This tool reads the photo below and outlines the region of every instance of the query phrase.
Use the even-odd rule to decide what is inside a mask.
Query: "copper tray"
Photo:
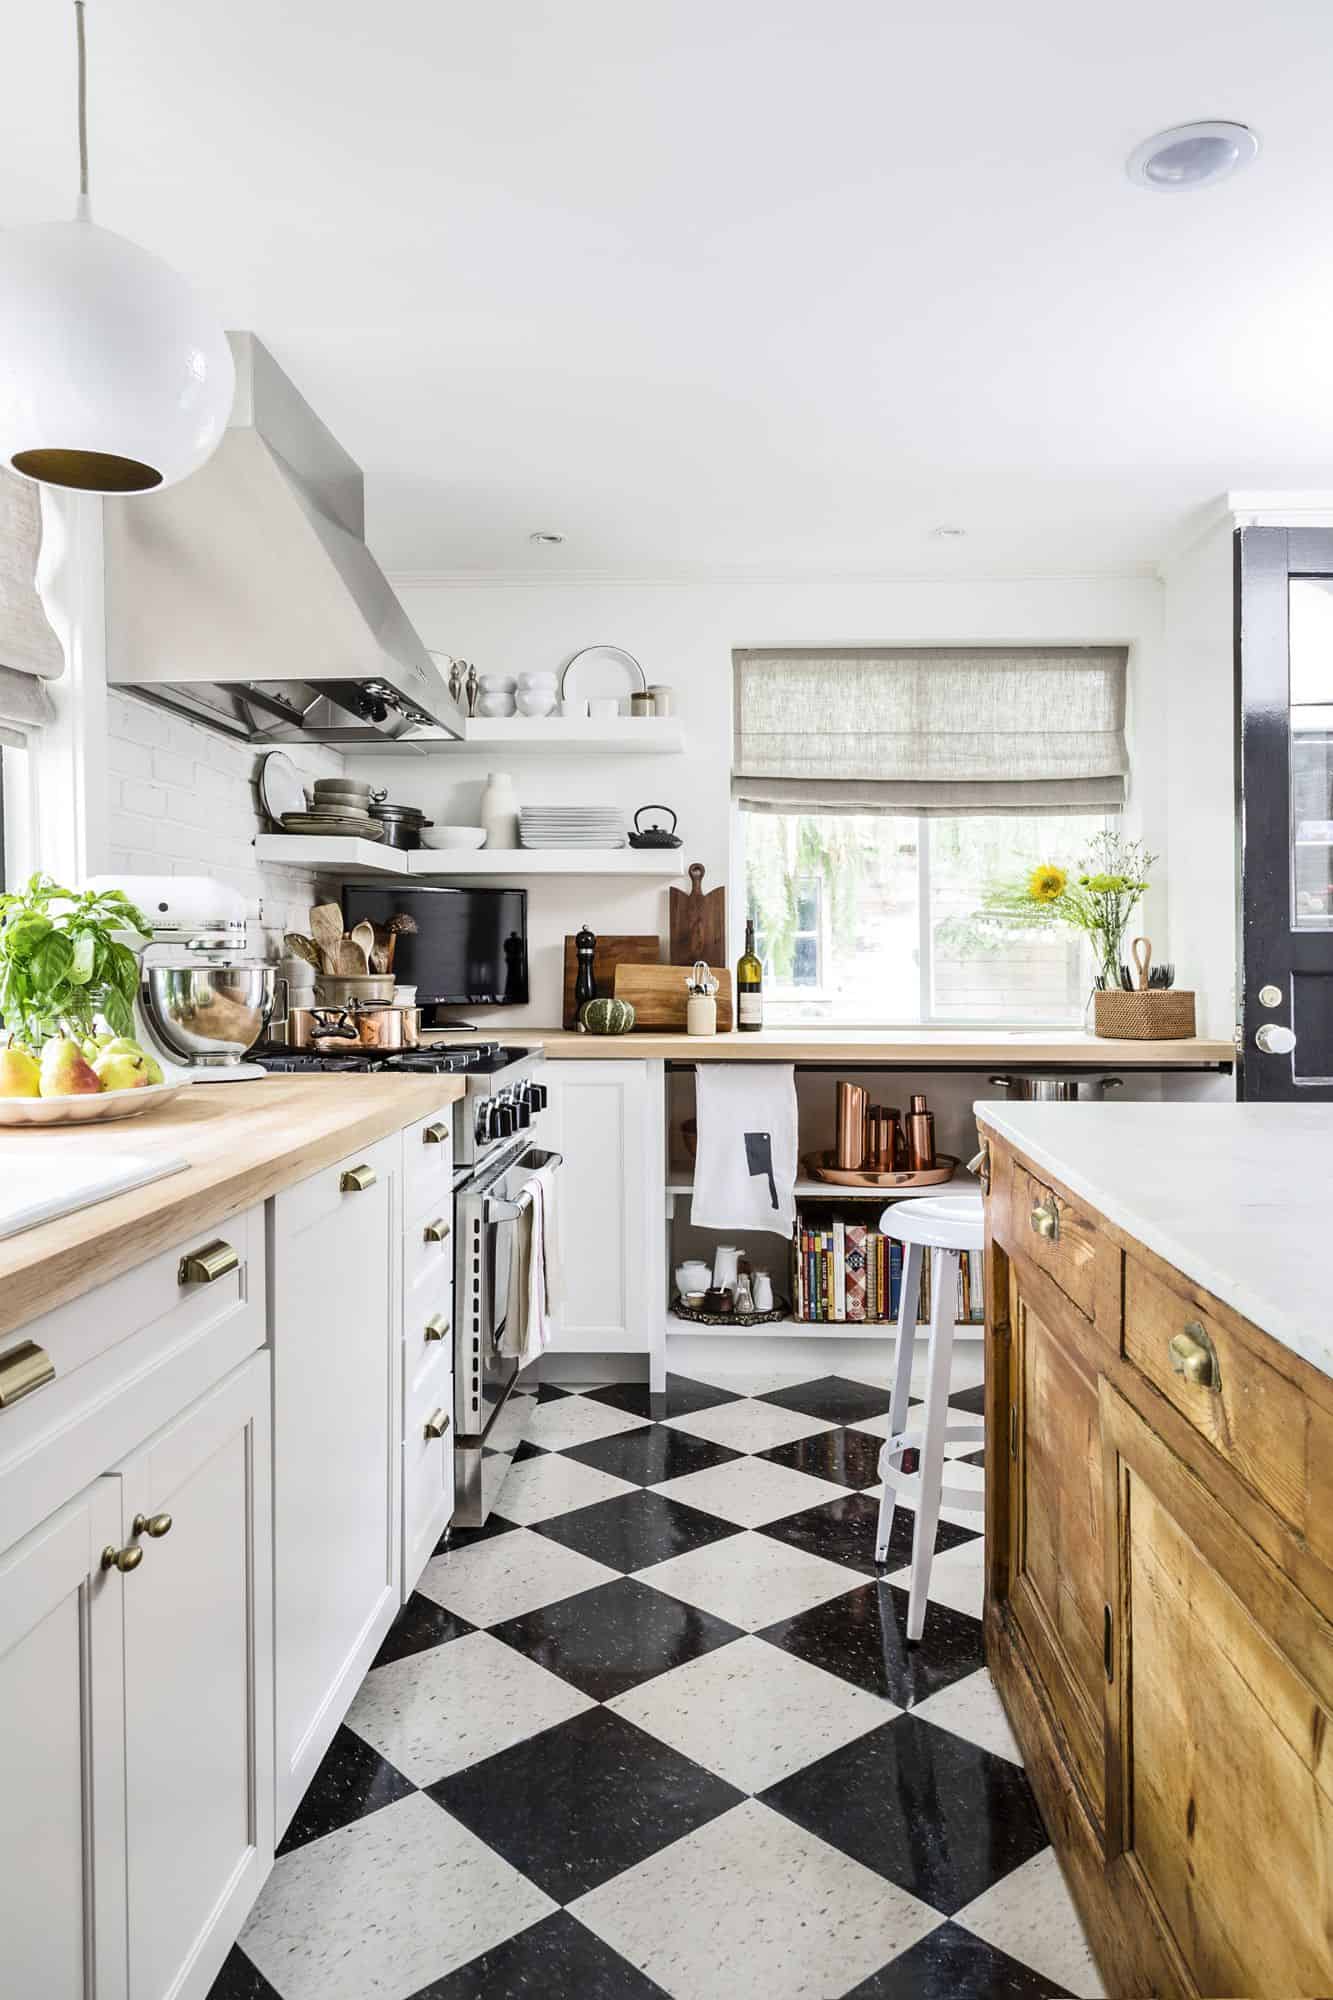
[[[775,1297],[774,1308],[764,1312],[715,1314],[687,1306],[678,1294],[673,1300],[670,1310],[674,1316],[684,1321],[720,1328],[735,1327],[747,1327],[786,1320],[791,1309],[786,1301]]]
[[[956,1156],[938,1154],[936,1166],[927,1170],[882,1172],[866,1169],[847,1169],[838,1167],[831,1150],[804,1157],[803,1165],[812,1178],[833,1185],[865,1188],[888,1189],[941,1185],[951,1180],[958,1169],[959,1162]]]

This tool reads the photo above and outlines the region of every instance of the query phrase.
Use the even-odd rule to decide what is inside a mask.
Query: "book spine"
[[[834,1223],[833,1237],[834,1319],[839,1322],[845,1322],[847,1317],[846,1286],[846,1234],[844,1222],[839,1220]]]

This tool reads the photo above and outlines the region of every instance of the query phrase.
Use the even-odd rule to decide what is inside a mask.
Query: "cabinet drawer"
[[[1333,1420],[1289,1379],[1270,1366],[1192,1291],[1175,1289],[1132,1253],[1126,1256],[1123,1344],[1124,1357],[1288,1524],[1303,1531],[1308,1520],[1309,1466],[1333,1454]]]
[[[437,1205],[430,1205],[417,1216],[406,1218],[404,1235],[404,1289],[407,1302],[426,1294],[446,1303],[452,1286],[454,1251],[453,1216],[452,1200],[447,1193]]]
[[[444,1325],[443,1337],[427,1338],[424,1322],[408,1323],[405,1329],[404,1356],[404,1385],[405,1407],[409,1421],[418,1414],[421,1401],[439,1390],[438,1400],[444,1402],[447,1409],[452,1410],[453,1337],[450,1311],[441,1309],[435,1316],[436,1326]]]
[[[403,1500],[404,1600],[409,1596],[422,1569],[454,1513],[454,1427],[451,1401],[444,1396],[426,1412],[427,1416],[437,1410],[450,1420],[442,1438],[426,1437],[424,1420],[414,1423],[405,1437],[403,1451]]]
[[[405,1190],[405,1213],[412,1219],[430,1207],[449,1212],[453,1166],[453,1104],[447,1104],[427,1117],[405,1128],[402,1134]]]
[[[1114,1258],[1112,1245],[1101,1240],[1095,1221],[1068,1196],[1037,1176],[1020,1161],[1013,1161],[1010,1199],[1010,1226],[1013,1248],[1046,1273],[1089,1319],[1095,1318],[1099,1257]]]

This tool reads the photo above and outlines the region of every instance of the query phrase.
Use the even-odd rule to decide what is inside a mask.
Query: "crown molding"
[[[946,587],[969,584],[1152,582],[1160,580],[1160,564],[1150,561],[1130,564],[1069,570],[970,569],[966,570],[904,570],[873,568],[814,571],[687,565],[647,572],[594,569],[539,571],[516,569],[386,569],[386,574],[395,590],[438,588],[542,588],[591,585],[643,588],[762,586],[796,587],[847,584],[928,584]]]

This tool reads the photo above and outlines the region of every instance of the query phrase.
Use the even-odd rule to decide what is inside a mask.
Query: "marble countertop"
[[[1333,1377],[1333,1302],[1325,1253],[1333,1178],[1333,1105],[1190,1103],[1026,1104],[977,1100],[978,1121],[1088,1203],[1106,1219],[1322,1372]]]

